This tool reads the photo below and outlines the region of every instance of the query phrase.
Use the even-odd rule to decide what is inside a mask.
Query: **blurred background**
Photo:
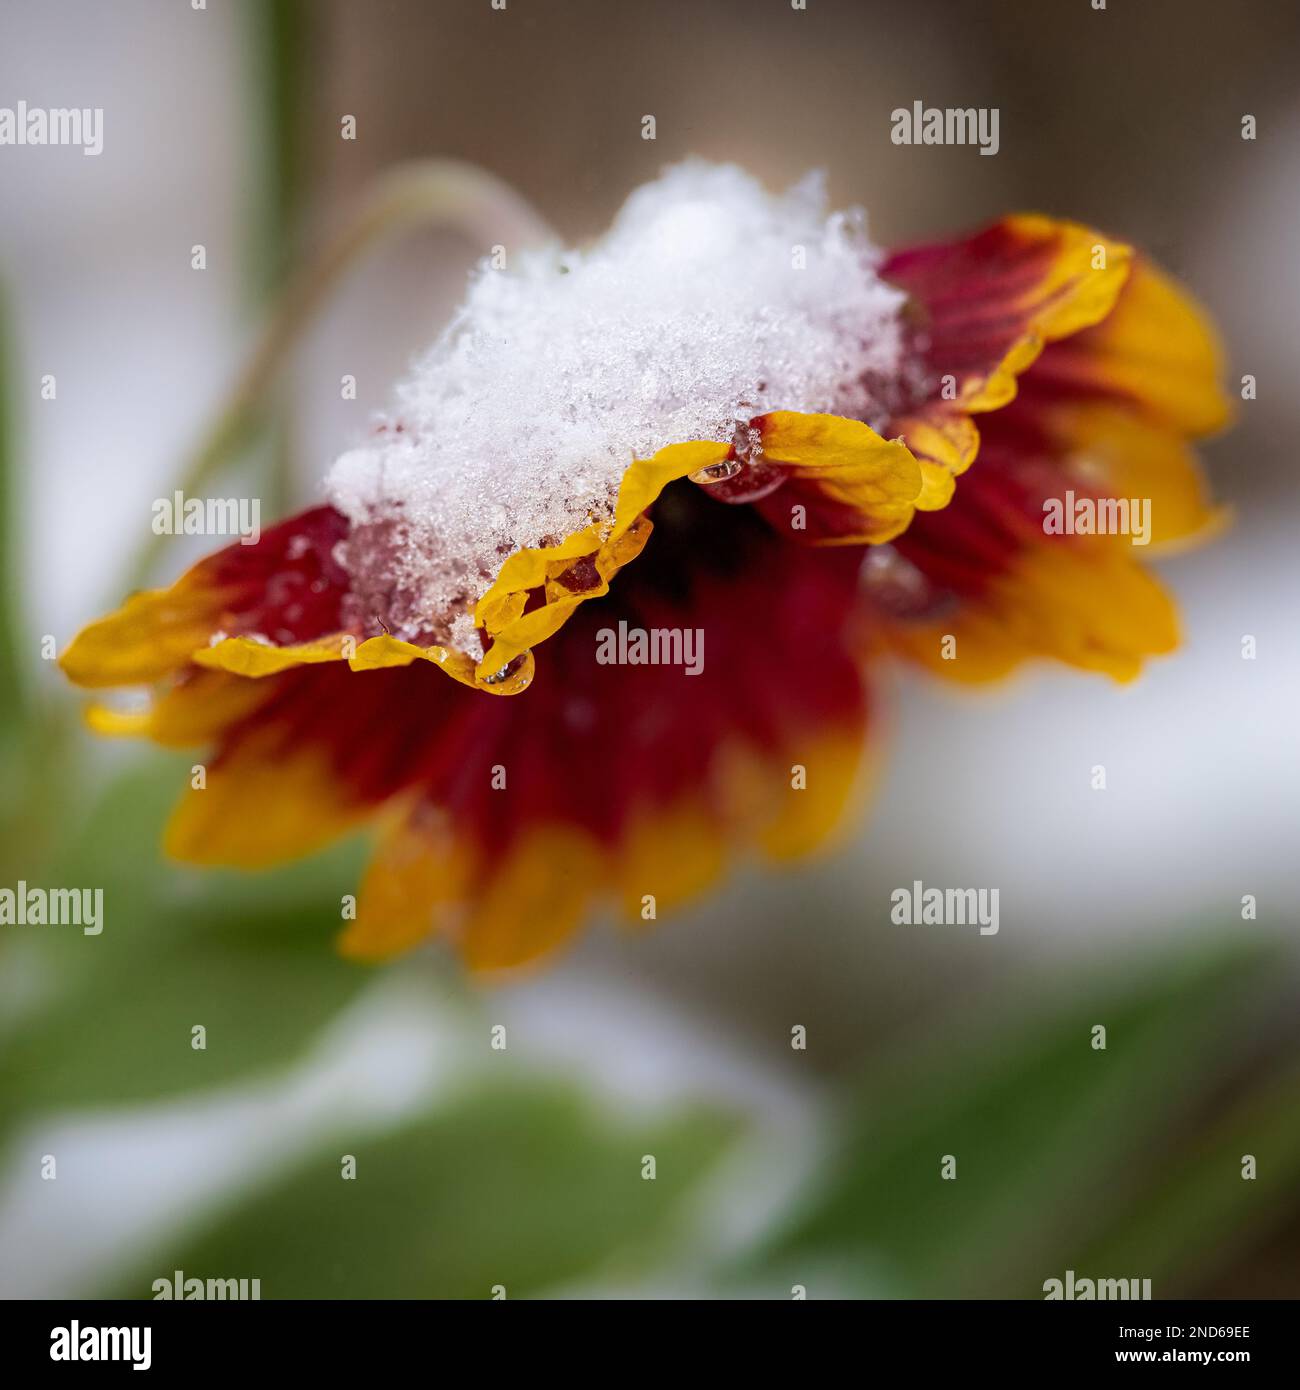
[[[0,14],[0,105],[103,107],[104,151],[0,147],[0,468],[6,599],[0,641],[4,837],[0,881],[104,887],[105,933],[0,928],[0,1294],[143,1296],[170,1274],[260,1278],[263,1296],[662,1296],[1041,1297],[1046,1278],[1150,1277],[1157,1298],[1300,1295],[1300,1038],[1296,1002],[1297,689],[1294,447],[1300,417],[1295,229],[1300,221],[1299,11],[1267,0],[955,2],[530,0],[206,1],[8,0]],[[1235,526],[1206,549],[1161,565],[1184,608],[1185,647],[1130,688],[1048,669],[976,697],[903,680],[889,691],[889,760],[862,828],[833,857],[783,878],[755,870],[644,936],[599,923],[549,972],[502,987],[476,985],[437,947],[378,972],[342,963],[329,946],[367,847],[360,841],[273,875],[196,874],[159,861],[158,832],[193,759],[92,741],[47,651],[114,603],[187,454],[216,410],[283,280],[396,161],[432,155],[470,159],[516,186],[568,240],[597,235],[632,188],[688,153],[741,163],[776,188],[824,166],[834,206],[862,203],[880,245],[944,236],[1025,207],[1090,222],[1146,248],[1195,290],[1223,326],[1232,384],[1253,373],[1259,395],[1205,457]],[[319,318],[226,489],[262,497],[264,521],[314,499],[331,459],[359,438],[409,358],[439,331],[486,244],[430,231],[398,240],[357,268]],[[999,935],[892,926],[888,893],[912,881],[1000,885]],[[1001,108],[1001,152],[891,145],[890,111],[914,103]],[[209,543],[175,540],[152,572],[168,580]],[[1107,793],[1088,789],[1092,764],[1107,765]]]

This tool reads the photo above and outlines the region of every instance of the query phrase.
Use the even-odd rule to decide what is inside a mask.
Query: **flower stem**
[[[305,330],[345,274],[372,248],[390,236],[419,227],[455,229],[477,239],[523,248],[553,239],[554,232],[537,211],[510,186],[473,164],[439,159],[398,165],[378,179],[352,220],[305,266],[291,278],[229,394],[182,471],[177,485],[185,494],[197,492],[247,442],[259,422],[276,379]],[[130,564],[128,589],[144,585],[168,537],[151,533]]]

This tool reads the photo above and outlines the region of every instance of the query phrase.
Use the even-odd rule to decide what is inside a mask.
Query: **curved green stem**
[[[453,160],[429,160],[396,166],[377,181],[356,215],[289,283],[225,401],[184,468],[177,485],[186,493],[197,492],[247,441],[259,421],[274,382],[305,329],[347,271],[381,240],[416,227],[450,228],[521,248],[554,239],[554,231],[527,201],[510,186],[475,165]],[[143,586],[168,537],[151,533],[131,563],[128,588]]]

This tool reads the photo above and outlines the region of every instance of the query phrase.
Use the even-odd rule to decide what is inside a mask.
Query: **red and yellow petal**
[[[545,824],[525,830],[510,846],[475,898],[456,942],[469,968],[484,971],[512,969],[532,962],[560,947],[581,926],[600,883],[603,856],[597,841],[588,832],[568,824]]]
[[[481,870],[475,845],[468,837],[456,838],[445,814],[430,814],[424,806],[403,804],[385,815],[376,846],[358,894],[356,916],[340,937],[340,951],[353,958],[377,960],[400,954],[427,940],[436,928],[453,935],[471,893],[471,887]]]
[[[936,412],[931,418],[921,414],[903,416],[893,422],[893,427],[917,459],[921,471],[922,487],[915,504],[916,511],[937,511],[948,505],[954,495],[957,477],[964,473],[975,460],[980,444],[978,428],[968,415]]]
[[[132,595],[117,612],[83,629],[60,658],[61,669],[75,683],[92,689],[153,682],[186,664],[219,626],[227,595],[198,570],[192,570],[167,591],[150,591]]]
[[[196,564],[167,589],[133,594],[118,611],[82,629],[61,657],[60,666],[74,683],[91,688],[152,683],[193,662],[217,633],[257,634],[245,640],[265,651],[316,642],[340,627],[340,606],[348,581],[334,557],[334,548],[346,532],[346,521],[330,507],[315,508],[265,531],[254,544],[233,543]]]
[[[628,466],[612,511],[553,544],[515,551],[472,608],[484,655],[397,639],[356,613],[336,552],[348,523],[330,508],[317,509],[199,563],[168,590],[138,596],[76,638],[62,664],[81,685],[155,684],[155,704],[145,713],[91,712],[99,730],[215,744],[204,789],[186,796],[167,831],[168,850],[194,862],[258,866],[310,851],[365,822],[383,827],[342,948],[355,958],[382,959],[435,934],[455,943],[476,969],[515,969],[556,948],[600,901],[619,903],[634,923],[656,917],[710,886],[744,845],[778,858],[805,856],[830,840],[869,773],[867,695],[857,639],[865,592],[883,641],[944,675],[978,681],[1044,655],[1124,680],[1178,639],[1173,605],[1121,537],[1046,535],[1042,505],[1064,492],[1150,499],[1153,543],[1181,545],[1219,522],[1186,439],[1225,418],[1217,344],[1193,305],[1127,248],[1073,224],[1018,216],[959,243],[896,254],[884,272],[912,296],[914,368],[891,394],[888,439],[860,420],[776,410],[752,421],[752,452],[717,442],[676,443]],[[601,663],[596,648],[613,625],[701,632],[708,652],[698,671]],[[875,546],[883,567],[860,579],[863,546]]]
[[[989,579],[976,600],[962,601],[948,617],[894,625],[893,645],[936,675],[967,684],[1002,678],[1030,659],[1054,659],[1080,669],[1101,672],[1122,683],[1136,678],[1148,658],[1172,652],[1179,642],[1176,607],[1159,582],[1139,563],[1119,552],[1092,553],[1029,539],[1006,567]]]
[[[500,669],[555,633],[581,603],[606,594],[614,574],[642,551],[652,527],[646,514],[668,483],[721,464],[734,454],[729,445],[697,442],[666,447],[648,461],[635,461],[624,477],[612,526],[596,523],[552,548],[519,551],[507,559],[498,578],[476,608],[476,622],[493,641],[478,667],[479,675]],[[823,544],[876,544],[904,531],[922,491],[921,468],[902,442],[885,440],[862,422],[832,415],[780,411],[757,417],[751,423],[761,443],[761,468],[780,471],[784,479],[779,503],[763,504],[768,516],[779,510],[788,529],[792,507],[803,506],[795,537]],[[529,607],[529,595],[542,594],[543,603]]]
[[[258,865],[274,854],[307,850],[364,819],[385,826],[342,946],[354,958],[382,959],[434,934],[455,943],[476,969],[515,968],[555,948],[602,900],[620,904],[634,923],[660,915],[712,884],[745,844],[779,858],[807,854],[828,836],[860,788],[867,710],[860,659],[848,640],[857,603],[857,556],[844,550],[808,551],[777,536],[753,511],[716,502],[683,481],[657,503],[652,547],[608,594],[581,607],[557,635],[531,689],[521,700],[494,701],[432,673],[423,661],[357,676],[341,665],[303,667],[254,683],[274,696],[221,735],[205,791],[188,795],[168,841],[172,851],[199,861]],[[623,621],[645,629],[700,628],[705,658],[696,676],[677,666],[603,665],[597,658],[603,632]]]
[[[1102,322],[1072,338],[1053,345],[1041,358],[1026,385],[1041,400],[1102,401],[1127,408],[1178,437],[1196,438],[1217,432],[1227,424],[1232,410],[1223,388],[1224,363],[1222,349],[1209,317],[1190,295],[1144,257],[1137,257],[1113,311]]]
[[[1212,502],[1189,437],[1220,426],[1226,416],[1218,341],[1200,310],[1147,262],[1138,259],[1109,317],[1075,335],[1049,343],[1023,378],[1013,402],[982,419],[980,456],[945,511],[921,516],[897,545],[898,555],[913,568],[924,596],[913,612],[885,616],[891,642],[936,673],[964,682],[1003,675],[1031,657],[1049,657],[1125,680],[1135,677],[1147,657],[1171,651],[1179,640],[1174,604],[1143,566],[1148,544],[1159,551],[1179,547],[1214,531],[1226,517]],[[1136,546],[1131,535],[1046,534],[1045,504],[1073,505],[1122,498],[1148,509],[1149,534]]]
[[[1101,498],[1138,499],[1150,505],[1149,555],[1179,551],[1218,532],[1229,520],[1228,508],[1213,501],[1197,452],[1182,435],[1159,421],[1119,403],[1099,399],[1045,403],[1039,417],[1044,434],[1061,461],[1056,496],[1072,491]]]
[[[899,435],[920,461],[926,482],[916,509],[929,512],[944,507],[952,497],[955,479],[970,467],[979,449],[979,432],[970,416],[1003,409],[1015,398],[1018,380],[1035,365],[1047,345],[1075,335],[1102,321],[1113,307],[1129,273],[1131,249],[1077,224],[1031,214],[1009,217],[964,240],[897,251],[883,264],[882,275],[909,294],[911,352],[919,369],[919,390],[914,385],[899,401],[889,430]]]
[[[271,695],[269,688],[225,673],[191,669],[179,673],[170,685],[156,692],[150,704],[138,709],[122,710],[101,704],[91,705],[86,714],[87,723],[95,732],[109,736],[146,737],[165,747],[186,747],[218,738],[230,728],[253,714]]]
[[[1001,409],[1015,396],[1017,378],[1032,366],[1047,343],[1073,335],[1101,321],[1111,311],[1128,274],[1131,248],[1080,225],[1033,214],[1011,216],[964,240],[895,252],[881,268],[882,276],[908,293],[925,364],[936,384],[951,377],[954,391],[948,396],[940,390],[925,404],[936,411],[975,413]]]
[[[832,415],[777,411],[756,418],[751,424],[759,433],[764,467],[778,467],[788,478],[781,490],[757,504],[768,518],[797,538],[824,545],[879,544],[901,534],[911,520],[923,490],[922,468],[908,448],[898,440],[886,440],[862,422]]]
[[[645,514],[669,483],[724,461],[731,451],[728,444],[701,441],[666,446],[648,460],[633,460],[622,480],[612,522],[594,522],[555,546],[519,550],[507,558],[497,578],[475,608],[475,624],[484,631],[486,651],[475,675],[488,678],[558,631],[580,604],[606,594],[614,574],[642,551],[651,529]],[[541,606],[528,607],[531,594],[541,594]]]
[[[352,671],[370,671],[426,660],[465,685],[496,695],[518,694],[532,682],[532,649],[555,634],[580,605],[606,594],[615,575],[641,553],[653,528],[647,515],[666,485],[728,460],[732,445],[698,441],[667,446],[648,460],[633,460],[623,478],[612,519],[593,522],[553,546],[522,549],[510,555],[474,610],[485,650],[481,659],[448,645],[422,646],[383,634],[369,637],[344,627],[341,607],[348,581],[334,557],[334,548],[346,531],[346,521],[330,508],[318,508],[268,531],[255,546],[232,545],[199,563],[168,589],[133,595],[120,610],[81,631],[61,660],[66,674],[78,684],[94,687],[150,683],[189,663],[246,678],[267,678],[301,666],[346,662]],[[903,445],[883,440],[859,421],[781,411],[759,421],[770,462],[789,475],[796,487],[806,484],[817,507],[832,507],[849,521],[852,535],[817,538],[844,541],[876,540],[904,528],[921,488],[920,468]]]
[[[285,744],[273,727],[242,741],[236,750],[221,756],[206,770],[205,786],[188,790],[174,812],[165,832],[164,848],[171,857],[193,864],[263,868],[314,852],[357,825],[374,808],[357,799],[341,781],[326,751],[312,743]]]

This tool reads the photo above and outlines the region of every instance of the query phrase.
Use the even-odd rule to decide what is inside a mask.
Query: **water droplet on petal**
[[[786,472],[781,468],[764,463],[750,462],[742,465],[734,474],[710,487],[710,495],[723,502],[741,504],[756,502],[776,491],[786,480]]]
[[[482,678],[484,683],[493,686],[509,686],[513,693],[526,687],[531,682],[531,670],[523,671],[530,657],[530,651],[526,651],[514,658],[493,675]]]
[[[894,618],[920,620],[938,616],[948,605],[949,596],[934,587],[919,568],[888,543],[869,548],[860,571],[860,585],[872,603]]]
[[[690,482],[705,486],[725,481],[737,475],[745,466],[737,459],[728,458],[688,474]]]

